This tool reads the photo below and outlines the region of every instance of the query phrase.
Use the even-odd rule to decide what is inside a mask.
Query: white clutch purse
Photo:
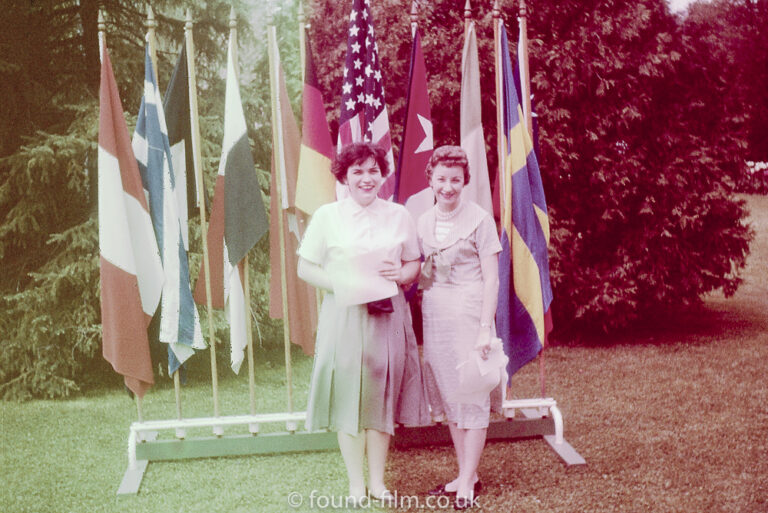
[[[457,365],[458,379],[458,386],[456,392],[456,401],[460,403],[479,404],[484,404],[492,390],[501,384],[502,390],[506,388],[507,380],[506,366],[509,358],[504,353],[501,339],[493,337],[487,359],[482,358],[479,351],[475,350],[470,351],[467,360]]]

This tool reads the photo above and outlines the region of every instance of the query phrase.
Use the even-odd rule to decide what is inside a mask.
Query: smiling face
[[[364,206],[371,204],[376,197],[384,179],[380,169],[376,161],[372,156],[361,162],[353,164],[347,169],[346,180],[349,189],[350,195],[359,205]]]
[[[460,204],[461,192],[465,184],[464,172],[462,167],[452,166],[449,167],[439,164],[432,171],[430,181],[430,185],[434,193],[439,210],[447,212],[453,210]]]

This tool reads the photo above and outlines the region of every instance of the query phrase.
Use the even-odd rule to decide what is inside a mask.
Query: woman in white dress
[[[469,507],[481,486],[476,472],[485,442],[493,396],[495,409],[500,408],[502,384],[491,383],[492,393],[487,388],[478,393],[476,383],[462,383],[462,366],[477,357],[487,360],[494,336],[492,325],[497,304],[498,286],[498,254],[501,248],[495,224],[490,214],[476,204],[461,197],[462,190],[469,181],[469,167],[465,152],[459,146],[444,146],[435,150],[426,168],[427,177],[435,197],[435,205],[418,219],[418,233],[425,260],[419,286],[423,291],[422,310],[424,333],[424,375],[433,417],[448,424],[458,461],[459,473],[455,479],[430,491],[430,495],[456,495],[454,506],[458,510]]]
[[[332,169],[338,181],[349,188],[349,197],[321,207],[314,213],[300,245],[298,271],[299,277],[325,292],[319,316],[314,365],[311,380],[306,423],[308,430],[330,429],[338,432],[338,441],[349,479],[349,495],[357,505],[366,492],[363,468],[366,455],[368,460],[368,492],[372,498],[391,501],[393,496],[384,484],[384,473],[389,444],[396,423],[415,426],[429,424],[430,420],[410,314],[400,286],[414,282],[418,275],[420,254],[414,222],[403,206],[376,197],[388,171],[386,153],[371,143],[354,143],[344,148],[337,156]],[[360,302],[370,292],[372,283],[392,290]],[[349,277],[360,272],[369,274],[367,278],[354,280]]]

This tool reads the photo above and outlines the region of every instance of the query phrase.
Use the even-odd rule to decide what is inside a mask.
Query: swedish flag
[[[523,123],[522,110],[515,87],[506,31],[501,23],[502,83],[505,162],[501,179],[501,237],[502,251],[499,257],[499,272],[500,286],[496,320],[498,336],[502,339],[509,361],[507,369],[510,376],[535,357],[546,343],[546,337],[551,328],[549,308],[552,301],[548,259],[549,221],[538,163],[530,137]]]

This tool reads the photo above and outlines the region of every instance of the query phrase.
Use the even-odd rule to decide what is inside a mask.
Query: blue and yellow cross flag
[[[549,223],[545,198],[538,163],[529,134],[524,125],[521,105],[515,87],[506,29],[501,24],[501,56],[502,72],[504,159],[503,174],[500,181],[501,207],[501,237],[502,251],[499,257],[499,275],[500,285],[496,319],[497,331],[509,360],[507,371],[510,376],[535,357],[546,344],[547,335],[551,329],[550,307],[552,300],[548,257]]]

